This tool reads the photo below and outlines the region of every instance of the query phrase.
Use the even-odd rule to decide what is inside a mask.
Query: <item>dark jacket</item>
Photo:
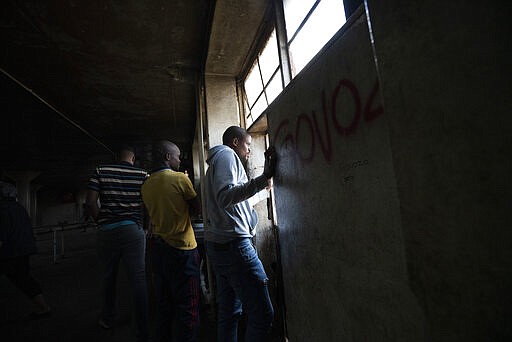
[[[26,255],[35,254],[37,251],[33,235],[33,232],[30,218],[25,208],[13,199],[4,199],[0,199],[0,241],[2,241],[2,245],[0,248],[0,259],[7,259]]]

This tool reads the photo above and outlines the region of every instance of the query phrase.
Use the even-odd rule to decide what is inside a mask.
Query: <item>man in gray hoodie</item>
[[[275,150],[271,147],[265,153],[265,163],[263,175],[248,181],[245,168],[250,152],[251,136],[242,128],[233,125],[223,133],[223,144],[210,149],[207,162],[209,166],[206,176],[206,205],[208,220],[205,236],[207,254],[214,268],[216,280],[218,308],[217,331],[218,341],[237,341],[238,321],[243,311],[247,316],[247,326],[245,334],[245,342],[264,341],[270,329],[274,314],[268,290],[268,278],[252,242],[257,221],[256,213],[247,200],[268,186],[271,178],[274,174],[277,160]]]

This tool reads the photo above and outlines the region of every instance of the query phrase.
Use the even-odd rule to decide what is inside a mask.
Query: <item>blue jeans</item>
[[[153,278],[155,294],[157,305],[157,342],[167,342],[172,341],[181,342],[196,341],[199,335],[200,283],[200,260],[197,248],[190,250],[180,250],[172,247],[160,238],[153,237],[150,241],[150,265]]]
[[[145,233],[137,224],[129,224],[110,230],[98,230],[97,235],[97,250],[100,261],[103,267],[103,273],[102,306],[101,319],[108,324],[112,324],[115,318],[116,302],[116,280],[120,261],[122,260],[132,293],[135,313],[135,322],[137,341],[147,341],[149,333],[148,320],[148,297],[145,270]]]
[[[268,279],[257,253],[249,238],[241,238],[225,244],[219,244],[207,241],[206,246],[208,256],[216,274],[218,310],[217,335],[218,341],[227,342],[237,342],[238,321],[243,311],[247,316],[247,326],[245,334],[245,342],[265,341],[270,330],[274,313],[268,290]]]

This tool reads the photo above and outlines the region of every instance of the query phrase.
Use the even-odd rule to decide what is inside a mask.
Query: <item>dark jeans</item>
[[[131,289],[133,298],[135,317],[135,322],[137,341],[147,341],[149,333],[148,322],[148,297],[145,270],[145,232],[137,225],[126,225],[110,230],[98,230],[97,235],[97,248],[99,259],[103,266],[103,300],[101,318],[108,324],[112,324],[115,318],[116,288],[116,280],[120,261],[122,260]]]
[[[199,269],[200,261],[197,249],[189,250],[180,250],[172,247],[159,238],[152,238],[150,242],[151,270],[153,277],[157,307],[157,341],[173,341],[177,342],[196,341],[199,333],[200,277]]]
[[[227,342],[236,342],[238,333],[238,321],[243,311],[247,316],[247,326],[245,334],[245,342],[265,341],[270,330],[274,313],[268,290],[268,279],[257,253],[249,238],[241,238],[225,244],[218,244],[207,241],[206,245],[207,253],[216,275],[218,310],[217,335],[218,341]]]
[[[42,293],[39,283],[31,276],[30,271],[29,255],[22,256],[1,260],[0,261],[0,276],[4,275],[19,289],[31,299],[37,295]]]

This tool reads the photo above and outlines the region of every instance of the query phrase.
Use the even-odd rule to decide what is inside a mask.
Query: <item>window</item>
[[[281,44],[278,44],[275,28],[263,47],[256,57],[242,84],[243,104],[245,116],[245,127],[250,127],[270,104],[284,89],[286,77],[282,76],[284,65],[289,65],[291,70],[291,77],[295,77],[323,47],[341,27],[346,21],[344,4],[343,0],[282,0],[282,6],[274,6],[278,17],[283,17],[286,31],[282,36],[286,36]],[[350,4],[357,4],[361,0],[350,0]],[[287,61],[280,60],[279,46],[281,46],[281,57]],[[283,49],[287,50],[283,55]]]
[[[273,30],[263,49],[258,55],[251,68],[243,84],[245,109],[246,115],[246,127],[250,126],[261,114],[283,89],[283,87],[280,76],[280,66],[277,41],[275,31]]]
[[[283,0],[284,11],[288,41],[288,46],[292,71],[292,76],[295,77],[322,48],[341,27],[346,21],[344,5],[342,0]]]

